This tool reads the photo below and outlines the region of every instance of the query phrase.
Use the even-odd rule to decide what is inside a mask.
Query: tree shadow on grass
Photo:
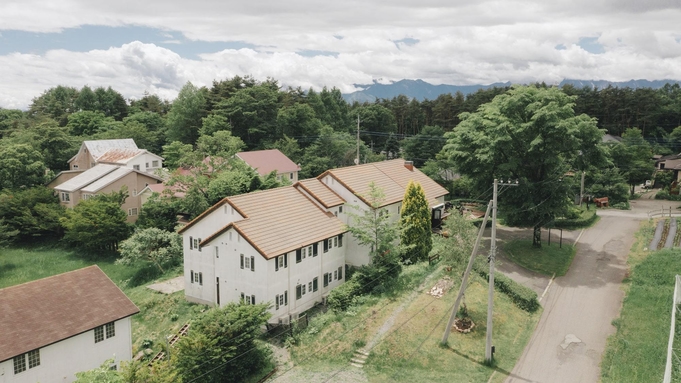
[[[6,276],[13,270],[17,268],[17,266],[15,264],[11,263],[7,263],[5,264],[0,264],[0,279]]]
[[[130,287],[137,287],[145,284],[159,278],[165,274],[157,267],[153,264],[149,263],[139,264],[139,267],[132,277],[128,281],[127,285]]]
[[[448,350],[468,360],[481,366],[492,368],[498,372],[523,382],[532,382],[532,381],[513,374],[509,371],[501,368],[495,365],[490,366],[483,361],[472,357],[457,350],[452,348],[448,345],[444,345],[446,346],[442,346],[442,349]],[[496,364],[496,362],[493,363]]]

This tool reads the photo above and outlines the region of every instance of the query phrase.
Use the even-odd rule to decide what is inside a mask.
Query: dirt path
[[[622,211],[611,209],[599,211],[600,221],[593,227],[585,231],[577,245],[577,253],[570,269],[564,277],[556,278],[543,302],[544,311],[535,331],[521,358],[505,382],[510,383],[522,382],[561,383],[576,382],[585,383],[598,382],[600,375],[600,362],[608,336],[616,331],[610,322],[618,317],[624,293],[620,287],[627,268],[626,260],[640,221],[647,219],[647,211],[659,208],[659,201],[638,200],[632,203],[632,211]]]

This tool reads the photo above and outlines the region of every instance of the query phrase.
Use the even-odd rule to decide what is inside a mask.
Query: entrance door
[[[217,305],[220,306],[220,290],[219,281],[219,277],[216,277],[216,297]]]

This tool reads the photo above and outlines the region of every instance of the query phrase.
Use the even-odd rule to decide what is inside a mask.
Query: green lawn
[[[550,245],[543,243],[541,248],[532,247],[532,240],[512,240],[503,245],[504,254],[513,262],[529,270],[550,276],[554,274],[557,276],[563,276],[567,272],[576,253],[576,248],[563,242],[562,249],[556,241]]]
[[[651,223],[645,222],[637,235],[638,239],[629,257],[629,265],[633,267],[630,277],[624,280],[626,295],[620,315],[613,323],[617,329],[616,334],[608,339],[601,366],[602,382],[662,382],[666,360],[666,352],[669,333],[674,283],[674,276],[681,272],[681,250],[664,250],[651,253],[643,250],[652,237]]]
[[[458,272],[446,273],[435,268],[432,280],[394,318],[392,324],[372,351],[363,370],[370,382],[488,382],[493,374],[493,382],[502,382],[512,369],[528,341],[541,314],[541,310],[531,314],[517,308],[506,295],[496,292],[495,297],[494,328],[495,368],[484,365],[487,299],[487,283],[474,273],[466,294],[466,303],[470,314],[476,326],[470,334],[463,334],[453,331],[449,338],[448,346],[442,347],[439,343],[459,288],[460,276]],[[398,296],[360,297],[360,304],[341,314],[326,313],[312,320],[307,330],[301,335],[298,344],[291,350],[295,364],[307,373],[318,372],[322,381],[342,369],[349,368],[349,362],[355,349],[366,347],[376,333],[425,277],[423,264],[417,264],[405,267],[404,276],[418,274],[418,278],[412,278],[411,287]],[[425,294],[444,274],[454,278],[454,285],[441,299]]]
[[[144,287],[158,280],[162,280],[181,275],[181,267],[177,267],[162,274],[153,266],[142,264],[128,266],[115,264],[115,254],[104,252],[84,252],[62,248],[57,246],[37,246],[32,247],[0,249],[0,288],[6,287],[78,269],[96,264],[109,276],[142,311],[133,317],[133,351],[137,352],[144,340],[151,340],[154,351],[160,351],[165,342],[164,337],[175,332],[190,319],[192,313],[205,309],[205,306],[189,304],[185,299],[183,291],[168,295],[157,293]]]

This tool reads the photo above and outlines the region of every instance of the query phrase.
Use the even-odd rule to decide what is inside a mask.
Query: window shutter
[[[338,246],[341,247],[343,246],[343,234],[339,234],[341,235],[338,235]]]
[[[202,272],[199,272],[199,284],[202,285]]]
[[[318,254],[318,243],[314,243],[313,246],[313,256],[317,256]]]
[[[190,270],[190,280],[193,285],[194,282],[194,274],[193,270]]]
[[[284,293],[284,305],[288,305],[288,301],[287,297],[288,295],[286,290]]]
[[[313,280],[313,290],[315,293],[318,289],[318,279],[316,276]]]
[[[251,271],[254,271],[255,267],[254,266],[254,256],[249,257],[251,258]]]
[[[328,244],[327,240],[324,240],[323,243],[323,249],[324,253],[328,252]]]
[[[301,250],[302,249],[297,249],[296,252],[296,263],[300,263],[302,261]]]
[[[279,269],[279,257],[276,257],[275,260],[275,271],[278,271]]]
[[[191,235],[189,238],[190,246],[190,250],[194,249],[193,248],[193,238]]]
[[[243,269],[244,269],[244,256],[242,253],[240,256],[240,268]]]
[[[301,299],[302,295],[302,287],[301,285],[297,285],[296,288],[296,298],[297,300]]]
[[[328,286],[328,273],[324,273],[323,278],[323,286],[326,287]]]
[[[287,268],[287,254],[284,254],[284,268]]]
[[[343,268],[342,266],[338,268],[338,279],[341,280],[343,279]]]
[[[198,251],[201,252],[202,250],[200,244],[202,242],[201,238],[198,238],[198,243],[199,243],[198,247]]]
[[[275,298],[275,310],[279,310],[279,295],[276,295]]]
[[[254,306],[256,304],[255,301],[255,297],[253,294],[251,297],[251,302]]]

